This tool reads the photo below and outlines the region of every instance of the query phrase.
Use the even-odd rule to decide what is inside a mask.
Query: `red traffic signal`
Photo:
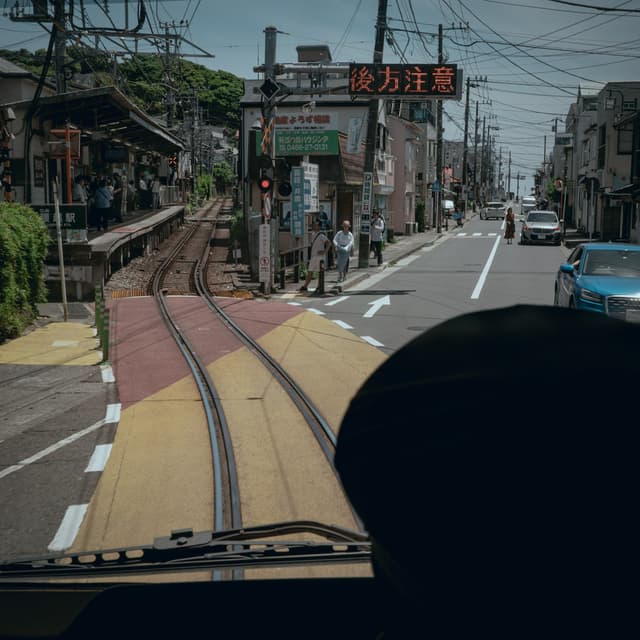
[[[266,176],[262,176],[259,180],[259,188],[262,193],[266,193],[271,191],[272,187],[273,181],[270,177]]]

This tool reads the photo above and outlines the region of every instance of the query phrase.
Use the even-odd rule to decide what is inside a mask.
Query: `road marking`
[[[341,302],[348,299],[350,297],[348,296],[341,296],[329,302],[327,302],[325,306],[332,306],[336,305]]]
[[[97,445],[84,472],[100,472],[104,470],[112,448],[112,444],[106,444],[102,445]]]
[[[353,329],[353,327],[347,323],[340,320],[333,320],[333,322],[344,329],[349,330]]]
[[[368,303],[372,307],[362,316],[365,318],[369,318],[379,311],[382,306],[391,306],[391,300],[389,294],[378,299]]]
[[[466,232],[461,232],[456,234],[457,237],[463,237],[467,235]]]
[[[381,347],[385,345],[376,340],[372,337],[368,336],[361,336],[362,339],[373,346],[377,347]]]
[[[307,311],[309,311],[318,315],[326,315],[326,313],[320,310],[313,308],[308,308]]]
[[[50,544],[49,542],[48,549],[51,551],[63,551],[71,547],[79,530],[89,505],[87,504],[81,504],[79,505],[72,505],[68,507],[59,528]]]
[[[102,427],[107,424],[119,422],[121,404],[108,404],[105,418],[98,421],[92,425],[67,437],[31,456],[20,461],[16,464],[6,468],[0,472],[0,479],[6,477],[12,473],[21,469],[39,460],[90,433]]]
[[[291,306],[303,306],[301,303],[297,302],[288,302],[287,304]],[[290,294],[286,294],[282,296],[285,297],[285,295],[289,295]],[[294,295],[293,293],[292,295]]]
[[[473,237],[478,237],[482,236],[482,232],[475,232],[474,234],[473,232]]]
[[[100,365],[102,378],[103,383],[111,383],[115,382],[115,379],[111,365]]]
[[[495,233],[488,233],[488,236],[491,237],[495,237],[499,234]]]
[[[479,297],[495,255],[501,239],[500,237],[497,237],[495,241],[491,252],[478,281],[471,295],[471,299],[478,299]]]

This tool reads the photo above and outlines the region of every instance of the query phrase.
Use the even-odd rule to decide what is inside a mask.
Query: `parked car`
[[[537,243],[550,243],[558,245],[561,243],[562,232],[558,216],[554,211],[533,210],[528,212],[522,225],[521,233],[520,244]]]
[[[640,322],[640,245],[616,243],[584,243],[577,246],[558,270],[554,290],[554,305],[605,313],[613,317],[629,321]]]
[[[535,196],[523,196],[521,204],[521,214],[525,216],[528,212],[537,208],[537,202]]]
[[[491,218],[500,219],[504,218],[506,211],[506,206],[504,202],[500,201],[489,201],[484,208],[481,209],[480,214],[480,219],[487,219]]]

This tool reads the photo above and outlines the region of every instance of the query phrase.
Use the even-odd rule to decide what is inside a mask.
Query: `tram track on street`
[[[216,218],[212,206],[204,210],[198,218],[194,218],[180,241],[164,259],[152,278],[149,288],[156,302],[159,312],[189,367],[201,399],[208,429],[213,462],[214,530],[238,529],[243,526],[240,496],[240,482],[230,429],[218,390],[197,350],[180,326],[167,297],[181,295],[198,296],[227,330],[231,332],[240,343],[282,388],[312,434],[339,486],[340,482],[334,464],[334,459],[337,437],[327,420],[300,386],[268,352],[228,315],[217,301],[223,299],[211,294],[207,276],[211,260],[220,260],[220,252],[215,250]],[[364,529],[357,515],[344,497],[345,501],[357,527],[364,533]],[[236,570],[234,579],[242,579],[242,570]],[[220,579],[214,574],[213,579]]]

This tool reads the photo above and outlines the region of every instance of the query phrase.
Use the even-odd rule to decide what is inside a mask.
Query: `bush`
[[[47,227],[38,214],[30,207],[16,203],[0,203],[0,341],[19,336],[38,315],[37,303],[46,301],[46,289],[44,281],[43,264],[48,252],[49,234]]]

